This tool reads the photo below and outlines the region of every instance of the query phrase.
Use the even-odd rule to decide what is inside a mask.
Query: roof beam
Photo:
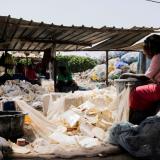
[[[53,26],[48,28],[48,30],[52,31],[53,30],[57,29],[58,28],[60,30],[80,30],[84,31],[103,32],[109,31],[107,32],[117,32],[115,31],[120,32],[118,31],[123,32],[121,31],[126,32],[147,32],[151,31],[152,33],[152,31],[158,29],[156,28],[147,28],[143,27],[139,29],[135,28],[126,29],[124,28],[109,27],[97,28],[92,27],[78,26],[69,26],[57,25],[53,25]],[[35,28],[33,29],[39,28],[38,24],[40,23],[31,24],[33,25],[22,23],[18,26],[20,27],[29,28]],[[14,25],[18,24],[15,22],[19,20],[17,19],[16,18],[14,22],[10,22],[8,23]],[[3,21],[3,18],[0,22],[0,24],[3,23],[3,24],[6,23],[4,18],[4,20]],[[44,22],[43,26],[45,29],[45,27],[49,26],[49,24],[45,24]]]
[[[26,36],[29,37],[33,37],[33,35],[39,30],[37,29],[36,29],[33,31],[28,35]],[[32,46],[33,42],[31,43],[30,44],[27,49],[28,49]],[[43,23],[42,21],[39,25],[39,27],[43,25]],[[38,36],[34,37],[34,38],[38,38],[36,37]]]
[[[21,38],[28,29],[29,28],[27,28],[25,28],[21,34],[20,36]],[[18,43],[19,39],[17,39],[17,40],[13,47],[15,49]],[[34,22],[32,21],[30,21],[29,24],[30,25]],[[23,49],[23,46],[22,47]]]
[[[51,28],[54,24],[53,23],[51,24],[46,28],[45,27],[45,32],[50,26]],[[48,32],[48,34],[44,37],[42,38],[46,39],[50,34],[50,32]],[[34,47],[35,51],[40,44],[39,42],[35,47],[35,49]],[[39,49],[42,49],[44,45],[41,45],[43,46]],[[37,37],[38,38],[40,35]],[[42,33],[41,32],[41,34],[42,34]]]
[[[92,44],[91,43],[79,42],[70,41],[52,40],[38,39],[34,39],[22,38],[24,39],[20,39],[20,41],[24,41],[34,43],[32,42],[42,43],[46,43],[61,44],[67,44],[76,45],[87,46],[91,46]]]
[[[7,18],[7,23],[6,21],[5,26],[2,36],[2,38],[0,39],[5,40],[7,31],[8,23],[9,25],[10,16],[10,14]]]

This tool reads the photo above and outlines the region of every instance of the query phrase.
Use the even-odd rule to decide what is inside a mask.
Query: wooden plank
[[[142,27],[140,28],[136,27],[135,29],[135,27],[130,29],[119,28],[111,27],[107,27],[99,28],[101,29],[91,27],[77,26],[67,26],[59,25],[55,25],[51,27],[50,28],[51,31],[58,28],[61,30],[76,30],[74,29],[79,30],[88,30],[92,31],[91,30],[95,32],[97,31],[104,32],[108,31],[111,32],[120,31],[124,30],[122,31],[126,32],[130,31],[135,32],[146,32],[155,30],[158,28],[151,28],[153,27],[149,28]],[[29,21],[23,20],[23,24],[22,22],[21,27],[30,28],[28,27],[34,28],[38,28],[37,24],[38,25],[39,23],[38,22],[34,22],[33,25],[31,25],[25,24]],[[10,24],[15,25],[17,24],[18,19],[12,18],[12,22],[10,22]],[[6,16],[0,16],[0,23],[5,23],[5,20]],[[44,27],[48,26],[50,24],[44,24]]]
[[[52,73],[51,71],[52,75],[52,79],[54,80],[54,87],[56,92],[56,87],[57,79],[56,81],[57,73],[57,68],[56,55],[56,44],[54,44],[51,49],[51,62],[52,68],[51,66],[52,70]]]
[[[48,36],[52,33],[48,32],[46,36],[42,38],[47,39],[48,37]],[[41,49],[45,48],[46,44],[44,43],[45,44],[41,46],[40,50],[43,50]],[[53,26],[53,23],[50,25]]]
[[[29,28],[24,28],[23,32],[21,33],[20,37],[22,37],[27,30]],[[17,41],[13,47],[13,49],[15,49],[17,44],[18,44],[19,39],[18,41],[17,39]],[[34,22],[32,21],[30,21],[29,24],[30,25]],[[20,47],[23,48],[23,47],[24,46]]]
[[[7,28],[9,23],[10,18],[10,14],[7,18],[7,21],[6,21],[4,29],[2,35],[2,40],[5,40],[6,36],[5,38],[7,32]]]
[[[81,42],[74,42],[70,41],[56,40],[42,39],[29,39],[25,38],[23,39],[19,39],[22,41],[29,42],[34,43],[32,42],[43,43],[51,43],[56,44],[54,43],[59,44],[69,44],[70,46],[70,44],[74,45],[89,46],[92,44],[88,43],[83,42],[85,43]]]
[[[108,45],[101,48],[101,50],[108,49],[115,49],[127,47],[133,44],[139,40],[146,36],[147,35],[142,34],[144,35],[139,34],[135,35],[134,33],[134,37],[132,34],[127,36],[125,37],[124,37],[118,41],[114,42],[113,43]],[[130,37],[130,39],[128,38],[126,37]]]
[[[69,49],[68,47],[68,51],[83,51],[84,46],[74,46],[72,45]]]
[[[74,41],[72,39],[76,37],[77,36],[82,35],[80,34],[84,33],[84,31],[76,31],[71,34],[62,39],[62,40],[66,40],[64,41],[69,40]]]
[[[78,46],[74,45],[68,45],[66,46],[65,46],[61,49],[68,51],[70,47],[71,48],[74,47],[75,49],[74,50],[76,51],[76,47]]]
[[[93,44],[95,44],[103,41],[109,39],[109,38],[115,36],[113,35],[117,35],[116,31],[115,33],[106,34],[105,33],[103,37],[103,35],[98,37],[93,37],[91,40]]]
[[[87,35],[87,36],[80,38],[79,39],[80,41],[84,41],[94,36],[96,36],[100,34],[100,32],[94,32],[92,33]]]
[[[132,35],[131,33],[131,35],[124,38],[117,43],[116,44],[115,46],[122,46],[121,49],[124,45],[124,47],[127,47],[134,44],[135,43],[139,40],[143,38],[149,34],[143,33],[140,34],[139,32],[138,34],[137,34]]]
[[[92,48],[96,49],[100,49],[110,44],[112,44],[116,41],[117,41],[126,36],[130,34],[126,33],[128,34],[124,33],[126,34],[122,33],[124,34],[113,35],[110,39],[103,42]]]
[[[41,35],[45,33],[46,31],[47,33],[45,36],[45,37],[42,38],[46,39],[50,34],[49,30],[48,32],[49,27],[53,26],[53,22],[52,24],[45,28],[44,31],[39,34],[36,38],[40,38],[41,37],[42,39]],[[36,50],[41,44],[42,43],[38,43],[37,46],[35,46],[34,50]],[[44,43],[40,48],[46,45]],[[55,30],[55,32],[56,32],[56,31]]]
[[[92,31],[89,31],[85,32],[73,38],[72,37],[72,41],[77,41],[78,39],[78,41],[82,38],[87,36],[93,33]]]
[[[53,43],[45,43],[43,50],[45,50],[51,48],[53,45]]]
[[[69,45],[64,44],[61,44],[59,47],[59,51],[64,51],[64,48]]]
[[[14,37],[19,28],[20,24],[21,23],[23,19],[21,19],[23,18],[19,19],[19,21],[18,21],[14,31],[11,36],[10,39],[11,42]]]
[[[38,43],[37,46],[35,46],[34,50],[42,49],[40,48],[45,45],[45,43]]]
[[[68,30],[70,31],[63,31],[60,36],[58,36],[57,35],[56,40],[61,40],[67,37],[76,31],[72,30]]]
[[[30,42],[22,41],[18,41],[22,44],[21,45],[18,49],[20,50],[21,49],[27,50],[28,46],[32,43]]]
[[[30,37],[34,38],[38,38],[36,37],[38,36],[34,37],[34,34],[38,32],[39,28],[37,29],[36,29],[26,36],[26,38],[32,38]],[[30,44],[27,49],[30,49],[31,45],[32,47],[33,42],[31,43]],[[38,27],[43,26],[43,22],[42,21],[39,25],[40,26]],[[34,47],[35,47],[35,46],[34,45]]]
[[[32,42],[27,48],[27,51],[29,49],[30,50],[34,50],[34,48],[38,45],[36,44],[40,44],[36,42]]]

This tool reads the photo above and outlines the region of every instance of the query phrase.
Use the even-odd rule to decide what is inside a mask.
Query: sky
[[[137,26],[142,27],[142,26],[153,27],[159,27],[160,25],[159,14],[160,16],[160,3],[154,3],[144,0],[0,0],[0,15],[4,16],[11,15],[11,17],[18,18],[22,17],[24,19],[37,21],[39,22],[43,21],[47,23],[53,23],[59,25],[61,24],[70,26],[74,24],[79,26],[83,25],[88,26],[101,27],[105,26],[112,27],[112,26],[119,27],[129,28],[133,26]]]
[[[99,28],[104,26],[111,27],[115,26],[119,28],[120,27],[129,28],[134,26],[143,27],[141,26],[152,27],[160,27],[160,3],[154,3],[144,0],[0,0],[0,16],[6,16],[10,15],[14,18],[22,18],[28,20],[33,20],[38,22],[53,23],[57,25],[61,25],[62,24],[68,26],[74,25],[76,26],[80,26],[82,25],[90,27],[91,26]],[[81,55],[91,55],[95,57],[97,56],[97,53],[92,53],[92,54],[84,52],[78,53]],[[71,54],[77,54],[77,52],[73,53]],[[99,57],[102,54],[98,54]]]

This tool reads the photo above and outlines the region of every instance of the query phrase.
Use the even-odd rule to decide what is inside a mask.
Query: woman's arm
[[[135,78],[139,80],[146,81],[150,80],[148,77],[143,74],[137,74],[129,73],[125,73],[121,75],[120,78],[121,79],[131,78]]]

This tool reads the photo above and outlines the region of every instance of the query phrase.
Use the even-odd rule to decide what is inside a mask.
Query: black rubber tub
[[[14,141],[18,138],[21,138],[23,136],[24,132],[23,133],[24,120],[25,114],[21,113],[23,112],[11,111],[0,111],[0,137],[5,137],[3,138],[9,139]]]

